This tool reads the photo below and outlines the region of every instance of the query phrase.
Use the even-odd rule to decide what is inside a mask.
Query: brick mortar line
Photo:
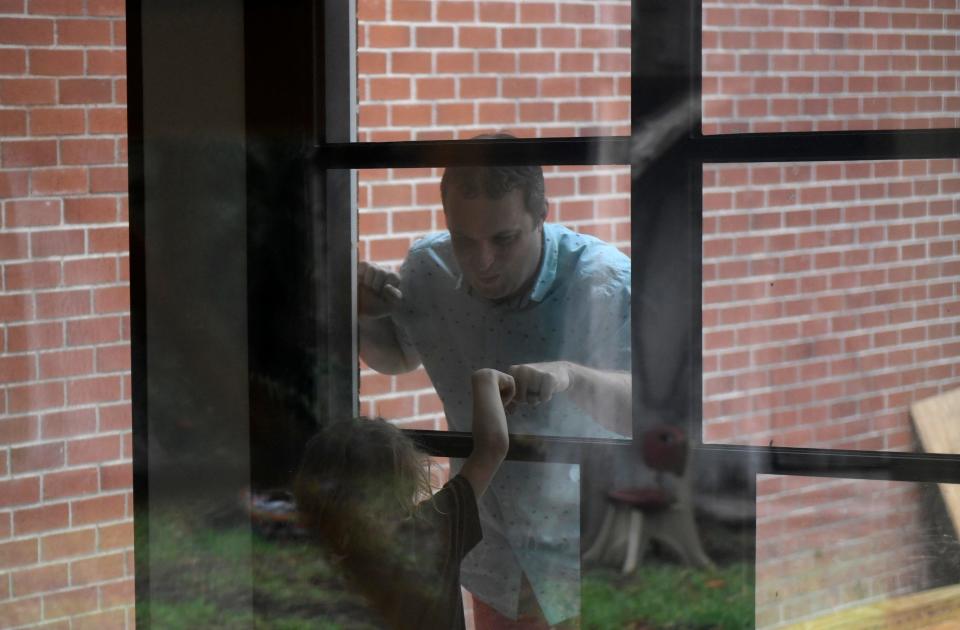
[[[519,79],[534,79],[540,81],[552,79],[619,79],[630,78],[629,73],[612,71],[558,71],[551,73],[545,73],[541,71],[518,71],[506,74],[500,71],[482,72],[478,71],[466,71],[442,73],[433,73],[429,71],[413,73],[392,73],[360,74],[357,82],[389,79],[398,80],[434,79],[469,80],[480,78],[495,78],[500,85],[504,80]],[[363,104],[381,101],[368,97],[358,103]],[[388,102],[400,102],[401,98],[397,100]],[[627,93],[623,98],[630,97]],[[463,100],[455,101],[462,104]]]
[[[782,606],[793,604],[806,599],[814,599],[835,594],[838,586],[861,583],[863,578],[855,576],[838,584],[832,583],[814,590],[797,594],[784,601],[782,597],[776,605]],[[922,556],[910,555],[911,564],[906,566],[900,563],[888,567],[881,571],[868,575],[867,579],[874,582],[883,578],[902,575],[905,570],[910,571],[922,568],[926,560],[926,553]],[[878,557],[885,560],[897,559],[904,554],[923,550],[921,541],[912,541],[904,546],[887,548],[882,551],[875,549],[869,549],[869,560],[876,562]],[[910,586],[898,586],[896,590],[849,601],[842,606],[861,605],[875,601],[884,601],[905,589],[910,589]],[[767,560],[764,564],[772,564],[795,560],[802,560],[819,549],[812,548],[802,549],[785,556],[776,556]],[[833,549],[851,547],[856,549],[856,544],[847,537],[829,545]],[[869,532],[868,537],[881,536],[897,530],[894,526]],[[823,610],[818,611],[790,621],[796,622],[802,619],[809,619],[821,614]],[[850,560],[851,569],[862,565],[863,557]],[[790,584],[789,576],[784,576],[784,580],[774,579],[777,583]],[[779,537],[771,541],[763,541],[768,544],[785,538]]]
[[[364,243],[371,244],[393,239],[404,238],[412,238],[419,240],[426,237],[422,232],[416,231],[409,232],[392,232],[380,234],[375,236],[361,237],[360,241]],[[581,227],[593,225],[619,225],[626,222],[615,217],[613,218],[605,218],[585,219],[574,221],[565,220],[560,222],[565,226],[570,227]],[[447,232],[439,229],[430,234]]]
[[[551,181],[578,180],[585,178],[600,178],[615,179],[629,174],[629,165],[615,165],[604,167],[600,166],[587,170],[545,174],[548,189]],[[390,187],[433,185],[439,190],[439,182],[441,174],[424,177],[394,177],[389,179],[371,180],[360,181],[358,187],[372,189],[383,186]],[[592,199],[599,197],[618,197],[629,195],[629,190],[590,194],[584,193],[576,194],[560,193],[557,198],[564,199],[577,198]],[[369,211],[379,211],[383,206],[376,207],[359,207],[360,212]],[[427,204],[421,206],[436,210],[443,210],[438,201],[436,204]],[[354,169],[363,172],[367,169]]]
[[[814,505],[805,504],[797,508],[781,506],[776,502],[768,507],[776,509],[776,513],[757,517],[757,524],[765,524],[781,522],[789,519],[783,515],[783,510],[788,510],[789,516],[817,515],[827,510],[847,507],[851,499],[860,499],[859,496],[841,498],[831,501],[819,502]],[[894,514],[909,515],[915,515],[915,510],[898,506],[892,503],[888,503],[881,512],[873,512],[873,516],[886,516]],[[845,521],[834,521],[830,524],[838,524]],[[889,494],[889,488],[884,492]]]
[[[81,133],[39,134],[27,134],[20,136],[6,136],[1,139],[5,143],[39,142],[57,140],[87,140],[92,141],[112,139],[118,141],[126,140],[128,136],[124,133],[108,132],[98,134],[85,132]],[[34,114],[34,110],[41,109],[47,111],[51,109],[60,110],[61,108],[56,106],[48,107],[34,107],[30,108],[0,105],[0,110],[23,111]],[[2,167],[0,171],[29,170],[34,167]],[[126,196],[127,193],[105,193],[101,196]],[[77,111],[88,112],[89,108],[76,108],[71,111]],[[122,109],[117,107],[105,107],[101,109]],[[16,199],[17,196],[3,199]]]
[[[798,122],[840,122],[851,124],[862,122],[878,122],[882,118],[864,118],[860,119],[850,118],[836,118],[820,117],[816,115],[791,117],[771,115],[758,116],[748,115],[738,117],[710,119],[709,123],[745,123],[756,124],[774,121],[786,124]],[[930,118],[943,118],[943,116],[935,116],[930,114],[936,114],[944,110],[932,110],[927,112],[919,112],[914,115],[897,116],[896,114],[883,114],[883,120],[896,120],[908,122],[914,120]],[[960,119],[960,109],[956,113],[950,112],[948,117]],[[929,129],[924,127],[911,128],[907,127],[906,130],[916,130]],[[930,129],[950,129],[946,127],[929,127]],[[872,131],[882,130],[878,127]]]
[[[845,384],[857,382],[861,376],[876,377],[900,373],[894,370],[875,370],[844,378],[838,377],[827,377],[799,382],[789,385],[757,387],[728,394],[703,395],[703,403],[727,401],[767,394],[772,394],[782,390],[812,387],[824,384]],[[880,395],[894,394],[917,389],[917,383],[885,388],[870,392],[863,392],[853,395],[842,395],[828,400],[832,403],[841,402],[853,402],[858,403]],[[774,406],[761,410],[719,416],[709,419],[713,421],[733,422],[755,414],[785,409],[802,411],[800,410],[818,406],[822,403],[809,403],[802,405],[784,405]],[[822,422],[801,423],[794,426],[798,427],[832,427],[838,419],[828,418]],[[956,381],[955,377],[930,381],[920,381],[926,386],[943,385]],[[935,365],[931,362],[923,367],[935,367],[939,365],[954,365],[956,361],[946,361],[942,359]],[[757,434],[766,434],[772,431],[781,433],[782,429],[772,427],[764,431],[753,432]],[[893,412],[897,409],[889,407],[879,410],[883,412]],[[852,416],[861,416],[865,412],[857,412]],[[865,435],[858,434],[850,437],[865,437]],[[869,412],[871,417],[879,412]],[[884,429],[882,434],[890,430]]]
[[[928,215],[931,221],[922,221],[923,217],[918,217],[910,222],[904,220],[887,222],[878,220],[867,222],[849,223],[841,222],[807,226],[801,226],[782,228],[760,229],[748,231],[715,232],[704,235],[701,244],[713,244],[727,240],[734,241],[746,238],[761,238],[766,239],[785,236],[803,236],[821,233],[828,235],[847,230],[856,231],[863,228],[914,226],[918,223],[938,223],[941,228],[944,223],[960,221],[960,215]],[[703,259],[703,263],[721,262],[731,259],[758,257],[769,257],[773,255],[788,255],[792,253],[813,255],[824,253],[859,251],[870,251],[880,248],[895,246],[937,243],[946,241],[955,242],[960,234],[942,234],[934,237],[923,236],[898,239],[882,239],[874,241],[859,242],[843,245],[825,245],[805,248],[797,247],[780,251],[766,251],[746,253],[716,254]],[[793,207],[800,211],[821,209],[832,210],[835,206],[819,208],[805,207]],[[851,249],[851,245],[860,245],[860,248]],[[927,257],[918,260],[932,260]],[[727,216],[740,216],[739,213]]]
[[[735,77],[739,79],[773,79],[781,77],[788,79],[796,78],[811,79],[847,79],[882,78],[904,76],[903,72],[898,72],[891,70],[858,70],[858,74],[833,70],[824,72],[816,70],[747,70],[745,71],[732,71],[716,77],[703,77],[723,79]],[[916,74],[905,75],[909,79],[932,78],[952,78],[956,76],[956,71],[946,70],[918,70]],[[863,91],[857,93],[870,95],[896,93],[894,90],[882,90],[878,88],[871,92]],[[705,100],[717,94],[716,92],[704,92],[701,98]],[[796,98],[810,94],[806,92],[790,92]],[[904,92],[908,97],[917,92]],[[752,96],[762,96],[766,92],[759,94],[752,94]],[[953,93],[950,89],[942,91]]]
[[[779,99],[803,102],[804,100],[821,99],[856,99],[860,100],[880,97],[895,98],[953,98],[960,95],[960,90],[944,91],[935,92],[838,92],[834,91],[809,93],[801,95],[795,92],[732,93],[720,96],[713,102],[722,102],[728,100],[744,99],[763,100]],[[752,115],[746,116],[751,120],[762,120],[766,118],[775,118],[779,121],[788,122],[803,118],[802,114],[790,116],[786,115],[767,114],[762,116]],[[881,112],[882,115],[923,115],[932,110],[917,112]],[[731,117],[711,116],[707,122],[722,122],[740,117]],[[960,110],[938,110],[946,114],[960,115]],[[851,114],[849,121],[853,121],[853,116],[866,116],[866,113]],[[809,117],[819,116],[810,113]],[[837,119],[846,122],[849,119]]]
[[[951,317],[942,317],[935,320],[925,320],[879,326],[871,328],[860,328],[850,331],[830,331],[825,335],[837,335],[841,340],[868,334],[874,335],[878,333],[903,332],[918,328],[926,328],[930,326],[960,324],[960,313]],[[801,324],[805,322],[827,319],[809,315],[759,322],[748,322],[708,328],[704,328],[703,336],[716,332],[738,332],[742,330],[754,330],[758,324],[782,325],[787,324]],[[706,350],[704,355],[721,357],[746,350],[763,350],[780,347],[789,344],[809,343],[809,336],[792,341],[765,342],[745,345],[736,345],[728,349]],[[940,344],[950,341],[950,337],[910,342],[906,344],[901,343],[888,347],[893,350],[904,349],[909,345],[912,349],[932,343]],[[799,365],[808,365],[813,358],[764,364],[786,367],[795,363]],[[868,312],[858,312],[854,315],[865,315],[887,312],[892,307],[874,307]],[[708,374],[729,373],[739,373],[737,369],[733,370],[722,370]],[[926,306],[943,306],[942,302],[927,301]],[[866,351],[858,349],[857,353],[879,352],[882,348],[877,348]],[[851,316],[855,313],[841,313],[840,316]],[[823,340],[823,335],[816,335],[818,339]],[[954,301],[960,300],[957,296]]]
[[[29,534],[19,536],[13,535],[6,539],[0,541],[0,545],[10,543],[23,542],[31,540],[36,540],[39,544],[42,538],[49,535],[58,535],[66,533],[74,533],[82,530],[76,527],[71,524],[64,528],[40,532],[33,532]],[[133,522],[133,518],[125,516],[120,519],[115,519],[107,521],[99,521],[94,524],[95,527],[107,526]],[[116,495],[99,494],[86,497],[78,497],[80,500],[92,498],[109,497]],[[109,553],[113,553],[111,549],[104,552],[99,552],[79,557],[94,557]],[[41,561],[34,564],[24,566],[35,566],[41,564],[49,564],[59,562],[59,559],[50,561]],[[125,546],[118,549],[127,549]]]
[[[956,282],[956,276],[945,276],[932,279],[928,278],[897,282],[887,282],[880,284],[839,289],[826,288],[818,291],[806,292],[800,291],[796,293],[779,296],[767,296],[760,298],[731,299],[720,302],[707,302],[704,306],[720,308],[726,308],[737,305],[765,305],[772,302],[781,302],[793,299],[809,299],[834,296],[847,296],[861,292],[880,290],[910,288],[920,285],[932,284],[937,280],[951,283]],[[707,289],[729,286],[740,287],[756,282],[799,280],[822,277],[826,273],[852,273],[872,270],[876,266],[882,264],[873,262],[853,267],[841,264],[837,267],[814,269],[802,272],[792,272],[779,275],[755,275],[747,277],[702,282],[702,288]],[[960,296],[954,295],[941,298],[928,298],[923,302],[941,303],[941,300],[952,301],[960,298]],[[887,270],[898,270],[905,269],[914,265],[889,266]],[[858,313],[866,309],[880,309],[876,305],[855,309]],[[960,261],[956,255],[945,261],[951,263]],[[938,261],[924,259],[920,264],[934,264]],[[785,317],[815,317],[816,313]],[[759,257],[751,260],[766,260],[770,258]],[[884,305],[884,310],[898,305]],[[714,328],[722,328],[724,324],[717,324]]]
[[[771,439],[790,430],[809,430],[813,432],[826,426],[821,424],[806,424],[802,425],[795,425],[787,429],[772,429],[768,431],[759,431],[739,436],[737,441],[726,440],[714,442],[705,442],[706,444],[737,445],[747,445],[753,440],[763,443],[755,446],[767,446]],[[836,450],[838,445],[847,444],[863,439],[884,439],[897,434],[891,429],[880,430],[876,429],[863,433],[859,433],[825,441],[821,440],[815,440],[809,444],[791,445],[795,447],[810,447],[829,450]],[[916,453],[912,450],[901,451],[888,451],[890,452]],[[866,418],[854,417],[852,421],[862,421]],[[850,448],[848,445],[842,448]],[[783,446],[781,443],[776,446]]]
[[[72,612],[54,617],[48,617],[46,609],[46,599],[41,592],[41,619],[44,624],[58,620],[65,619],[71,621],[74,619],[81,619],[84,617],[90,617],[115,610],[128,610],[130,606],[119,605],[112,608],[103,610],[99,609],[92,611],[85,611],[79,614]],[[18,630],[22,628],[36,627],[36,623],[32,623],[25,626],[18,626],[11,630]]]
[[[10,474],[0,479],[7,481],[19,481],[32,478],[38,478],[42,480],[45,476],[52,473],[75,472],[90,469],[97,469],[99,477],[99,469],[103,466],[109,466],[133,462],[131,457],[123,455],[122,450],[123,442],[122,437],[118,440],[121,448],[121,454],[115,459],[97,461],[97,462],[68,465],[50,468],[46,468]],[[18,443],[9,447],[10,451],[26,447],[51,445],[56,443],[52,441],[44,442]],[[99,490],[91,494],[77,495],[73,497],[65,497],[70,501],[106,495],[105,491]],[[109,435],[99,433],[95,434],[77,436],[77,441],[82,441],[88,438],[109,437]],[[41,498],[41,502],[34,504],[19,504],[15,507],[19,509],[30,506],[43,506],[48,504],[49,500]],[[65,445],[63,450],[66,455],[67,449]],[[129,492],[129,489],[121,492]]]
[[[118,404],[96,404],[86,403],[88,404],[75,405],[61,411],[83,411],[87,410],[94,411],[98,410],[102,407],[117,406],[121,406]],[[38,412],[28,412],[23,414],[7,415],[0,419],[0,423],[7,419],[30,416],[36,416],[38,419],[43,417],[52,413],[61,413],[58,411],[42,411]],[[129,429],[120,429],[116,431],[129,431]]]
[[[845,385],[856,382],[864,377],[875,378],[892,375],[898,375],[906,370],[899,368],[885,367],[871,370],[861,370],[848,375],[841,375],[816,379],[809,379],[791,384],[756,387],[746,390],[740,390],[727,394],[703,395],[703,402],[720,402],[758,395],[828,384],[840,384]],[[862,391],[855,394],[842,394],[830,401],[859,402],[880,395],[885,395],[917,389],[917,382],[869,391]],[[804,409],[820,406],[822,402],[815,401],[801,404],[775,406],[756,411],[753,410],[720,416],[718,418],[729,418],[782,409]],[[944,366],[954,366],[957,362],[949,358],[938,358],[926,362],[921,365],[924,370]],[[932,386],[936,384],[943,385],[959,380],[960,375],[932,380],[921,380],[920,383]],[[885,412],[897,412],[898,408],[888,407],[878,411]],[[910,366],[912,370],[919,366]],[[847,358],[860,358],[856,356]]]
[[[13,534],[4,541],[15,542],[36,538],[39,542],[42,538],[52,535],[75,533],[88,530],[84,527],[79,528],[69,524],[63,527],[40,530],[18,535]],[[133,523],[133,517],[124,517],[123,521],[109,521],[99,522],[93,526],[96,534],[95,539],[99,546],[99,526],[110,526],[114,524],[126,522]],[[114,553],[112,549],[96,551],[91,554],[83,554],[68,557],[70,562],[79,559],[92,558],[107,554]],[[65,505],[70,506],[73,502],[73,498],[69,500],[43,503],[42,507]],[[63,559],[41,561],[30,566],[56,564],[63,563]],[[106,496],[116,496],[105,494],[92,495],[96,498]],[[134,547],[131,539],[130,550]],[[119,547],[114,549],[127,549],[126,547]],[[22,507],[10,512],[20,511]],[[78,499],[86,498],[82,496]]]
[[[812,268],[808,270],[775,274],[760,274],[716,280],[702,281],[702,288],[707,289],[729,286],[737,288],[756,282],[799,280],[822,277],[826,273],[850,273],[868,271],[875,271],[877,266],[882,266],[887,271],[897,271],[927,265],[960,262],[960,256],[954,255],[940,259],[918,259],[916,264],[904,262],[898,265],[883,263],[869,262],[854,266],[842,264],[836,267]],[[925,278],[900,281],[838,289],[828,288],[816,291],[799,291],[793,294],[755,298],[725,300],[720,302],[706,302],[704,306],[722,308],[733,305],[765,305],[772,302],[780,302],[800,298],[811,298],[838,295],[847,296],[858,292],[902,288],[910,288],[942,282],[956,282],[957,276],[941,276],[933,278]],[[764,254],[750,254],[755,258],[738,258],[734,257],[734,261],[749,262],[770,260],[770,253]],[[955,295],[938,298],[928,298],[924,301],[954,300],[960,297]],[[815,253],[837,253],[849,250],[818,251]],[[884,305],[888,308],[892,305]]]
[[[99,608],[79,613],[71,612],[55,617],[46,617],[46,595],[53,594],[74,590],[78,591],[89,587],[102,585],[129,579],[132,577],[127,575],[125,570],[123,577],[111,579],[105,582],[97,582],[76,586],[70,586],[50,591],[40,591],[19,597],[13,596],[7,600],[0,601],[0,605],[8,602],[25,601],[35,598],[40,601],[40,623],[44,625],[55,623],[59,620],[64,620],[68,623],[73,620],[81,621],[87,617],[93,617],[104,613],[121,610],[125,612],[133,610],[135,604],[117,604],[108,608]],[[32,622],[21,626],[4,626],[14,630],[23,630],[37,627],[37,622]]]
[[[898,184],[911,184],[935,182],[941,184],[955,181],[960,182],[960,172],[951,171],[943,173],[928,173],[924,174],[835,180],[823,180],[785,181],[778,183],[751,183],[735,186],[712,185],[703,187],[703,194],[722,193],[736,194],[742,192],[765,193],[795,190],[801,192],[824,188],[829,190],[838,188]],[[910,202],[955,201],[960,199],[960,190],[953,192],[923,193],[892,197],[888,196],[821,201],[749,208],[704,209],[704,215],[734,216],[742,214],[773,213],[794,208],[804,210],[831,209],[839,204],[852,204],[856,202],[866,202],[871,206],[885,206],[899,200]],[[815,165],[830,165],[843,166],[861,164],[871,164],[871,162],[835,162],[819,163],[812,162],[770,163],[768,167],[762,162],[736,164],[728,169],[715,171],[719,173],[744,169],[811,167]],[[958,219],[960,214],[952,213],[929,216]],[[901,222],[918,217],[901,217]],[[875,218],[851,223],[867,223]]]
[[[814,506],[804,506],[798,509],[792,509],[787,513],[791,516],[797,516],[818,515],[831,510],[849,512],[842,509],[850,502],[850,498],[824,503],[819,503]],[[826,530],[843,526],[862,517],[865,511],[859,511],[855,513],[851,513],[845,518],[816,525],[804,531]],[[892,514],[913,514],[916,510],[908,510],[898,509],[894,506],[888,506],[894,509],[884,509],[883,511],[867,512],[868,517],[881,519]],[[758,517],[757,521],[758,525],[764,523],[775,523],[789,520],[789,518],[781,515]]]
[[[2,600],[3,602],[12,601],[20,601],[34,597],[44,597],[48,595],[60,593],[73,590],[79,590],[91,587],[95,587],[117,583],[131,579],[125,572],[123,576],[103,579],[79,585],[69,585],[55,589],[38,591],[18,596],[13,594],[8,600]],[[124,608],[130,604],[120,604],[107,609],[82,613],[82,615],[98,613],[119,608]],[[36,568],[42,568],[47,565],[27,565]],[[68,616],[76,618],[80,616],[70,612]],[[68,567],[68,580],[70,577],[70,571]],[[122,547],[120,551],[126,551]],[[70,560],[65,563],[70,564]]]
[[[55,232],[72,231],[83,231],[96,230],[102,228],[114,229],[118,228],[129,229],[129,222],[116,221],[108,223],[63,223],[55,225],[43,225],[32,227],[5,227],[0,229],[5,234],[42,234]],[[51,256],[65,259],[74,256],[84,256],[81,254],[71,254],[67,256]],[[92,252],[93,257],[105,257],[110,254],[100,254],[96,252]],[[10,261],[24,259],[4,259],[1,264],[5,264]]]
[[[841,498],[824,502],[819,502],[814,505],[806,505],[796,509],[789,506],[781,507],[779,500],[764,495],[762,502],[769,505],[764,506],[769,510],[777,512],[762,516],[757,516],[757,525],[766,525],[790,520],[783,515],[783,510],[788,510],[789,516],[816,514],[825,509],[846,507],[852,500],[861,500],[859,495]],[[906,515],[913,515],[916,510],[908,509],[902,509],[892,504],[888,504],[882,514],[886,516],[895,514]],[[891,488],[883,489],[884,494],[891,494]],[[757,503],[762,503],[759,497]],[[915,482],[902,482],[906,483],[917,483]]]
[[[11,473],[3,479],[14,480],[33,477],[42,477],[48,473],[67,472],[97,468],[106,465],[132,462],[132,457],[123,455],[123,437],[133,434],[131,429],[118,429],[106,431],[95,430],[91,432],[55,438],[38,438],[27,441],[5,443],[1,448],[12,450],[28,447],[51,445],[63,442],[66,461],[67,444],[86,441],[93,438],[110,437],[118,437],[121,448],[119,458],[72,464],[65,463],[51,468],[43,468],[17,473]]]
[[[863,351],[843,352],[836,354],[763,364],[744,368],[736,368],[718,371],[704,372],[703,379],[725,375],[746,375],[756,372],[768,371],[772,368],[803,367],[825,361],[829,363],[831,357],[846,359],[869,357],[880,354],[909,349],[914,350],[928,348],[931,344],[940,345],[949,340],[949,339],[932,339],[922,342],[917,342]],[[837,382],[845,382],[855,380],[858,374],[862,375],[877,376],[905,372],[905,367],[886,367],[863,370],[852,375],[836,375],[804,382],[814,382],[830,378]],[[767,349],[773,347],[782,347],[784,343],[766,343],[761,345],[737,346],[729,351],[731,353]],[[922,367],[936,367],[943,364],[952,365],[957,363],[955,358],[941,358],[926,360]],[[796,383],[792,385],[775,385],[762,389],[779,389],[796,387],[805,383]],[[724,395],[718,394],[709,395],[711,400]],[[753,389],[741,391],[757,391],[758,387]],[[805,343],[802,339],[795,343]],[[712,352],[706,354],[714,356]]]
[[[797,488],[788,488],[780,492],[763,495],[764,500],[772,500],[779,497],[783,497],[800,500],[806,494],[819,492],[826,488],[840,487],[863,482],[863,480],[819,477],[818,477],[806,477],[813,480],[798,490]],[[793,478],[792,476],[773,474],[765,474],[764,477],[784,479],[785,478]],[[918,482],[902,482],[887,480],[880,483],[890,484],[892,483],[899,484],[915,484]],[[895,486],[898,488],[905,488],[909,486]],[[868,483],[877,483],[874,479]]]
[[[95,313],[81,316],[77,315],[69,315],[52,318],[17,320],[0,323],[0,327],[14,327],[44,324],[67,323],[71,321],[79,321],[96,320],[114,317],[126,317],[130,315],[130,310],[125,311],[115,311],[100,313]],[[35,355],[43,353],[62,351],[64,349],[75,349],[109,347],[120,345],[130,345],[130,339],[119,339],[90,344],[74,345],[64,344],[59,346],[36,348],[14,352],[5,350],[4,355],[16,356],[21,355]],[[110,289],[119,287],[106,287]]]
[[[722,25],[705,22],[701,29],[703,34],[745,33],[754,34],[783,33],[785,37],[795,33],[812,34],[850,35],[899,36],[957,37],[956,31],[945,25],[939,28],[904,27],[900,26],[875,27],[863,25],[853,26],[835,26],[778,25],[770,24],[760,26],[738,25]],[[924,13],[919,10],[909,12],[903,10],[902,14],[938,15],[946,18],[960,16],[960,12],[944,10]],[[874,11],[877,13],[893,15],[899,13],[892,10]],[[859,48],[825,49],[831,51],[864,50]],[[818,50],[816,49],[800,49],[786,48],[782,50]],[[718,50],[714,48],[704,48],[704,52]],[[381,50],[385,51],[394,49],[377,48],[372,50]]]
[[[770,237],[814,234],[818,232],[830,233],[848,229],[914,226],[918,223],[939,223],[941,228],[944,223],[960,221],[960,214],[926,214],[921,216],[892,219],[871,219],[860,221],[850,221],[842,219],[829,223],[768,228],[760,228],[743,231],[723,231],[704,233],[703,242],[713,242],[726,239],[733,240],[746,237]],[[822,204],[779,206],[775,208],[767,208],[731,210],[709,210],[702,213],[705,219],[716,217],[721,218],[746,216],[750,218],[763,214],[782,214],[787,212],[833,210],[843,206],[856,205],[883,206],[892,204],[882,201],[889,199],[902,199],[907,202],[928,201],[957,201],[959,196],[952,198],[919,199],[914,197],[893,198],[885,197],[877,203],[860,204],[871,199],[851,200],[839,200]],[[930,242],[937,239],[929,237],[911,237],[910,239],[884,240],[862,244],[875,244],[881,246],[908,241]],[[829,245],[821,248],[798,248],[792,251],[813,253],[838,247]],[[956,235],[940,235],[939,239],[954,240]],[[850,251],[848,246],[840,251]],[[717,256],[707,260],[726,256]],[[764,252],[768,255],[772,252]]]
[[[103,348],[113,348],[130,347],[130,340],[121,340],[101,343],[73,346],[63,346],[72,350],[80,350],[88,348],[96,349]],[[5,352],[4,356],[38,356],[49,354],[61,354],[63,350],[56,348],[38,348],[38,349],[15,352]],[[80,318],[69,317],[67,320],[61,318],[50,320],[26,320],[30,322],[43,323],[51,323],[73,321]],[[129,312],[125,312],[124,315],[129,315]],[[124,371],[128,372],[131,370],[127,369]]]

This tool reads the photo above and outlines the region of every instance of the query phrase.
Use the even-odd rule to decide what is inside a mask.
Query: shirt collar
[[[546,296],[557,277],[558,259],[558,243],[551,224],[543,223],[543,238],[542,261],[532,288],[528,296],[531,301],[541,302]]]
[[[516,308],[524,306],[529,302],[540,302],[544,299],[556,280],[559,255],[559,249],[556,235],[551,224],[544,223],[542,231],[543,238],[542,243],[541,261],[534,281],[531,290],[526,294],[502,303],[507,306]],[[456,288],[474,297],[480,298],[474,295],[470,286],[466,282],[461,272],[456,282]]]

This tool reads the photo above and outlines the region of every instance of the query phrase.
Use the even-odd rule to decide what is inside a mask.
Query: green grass
[[[168,508],[151,506],[149,536],[150,602],[138,602],[138,617],[149,620],[152,630],[195,628],[258,628],[278,630],[324,630],[377,628],[360,596],[352,594],[316,548],[303,542],[274,542],[265,540],[243,527],[210,525],[196,506],[186,500],[180,505]]]
[[[583,586],[583,627],[592,630],[619,630],[624,628],[663,629],[710,629],[737,630],[754,627],[754,589],[752,564],[737,563],[711,571],[698,570],[673,564],[643,564],[633,576],[625,577],[611,571],[596,571],[586,573]]]
[[[352,594],[318,549],[301,541],[272,542],[249,532],[245,527],[213,525],[199,505],[182,498],[175,506],[150,506],[150,602],[138,602],[138,617],[148,619],[153,630],[192,628],[256,628],[280,630],[339,629],[361,630],[379,627],[360,596]],[[640,566],[633,576],[625,577],[614,571],[587,571],[583,580],[583,627],[590,630],[653,629],[675,630],[738,629],[754,627],[753,566],[736,560],[715,571],[699,571],[653,557]]]

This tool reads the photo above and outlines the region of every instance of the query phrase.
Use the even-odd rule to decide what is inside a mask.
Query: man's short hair
[[[462,198],[473,199],[482,196],[489,199],[498,200],[516,189],[522,192],[525,208],[536,222],[545,220],[548,206],[545,191],[543,171],[541,165],[523,166],[499,166],[455,166],[446,168],[441,180],[441,197],[446,211],[446,202],[450,191],[455,190]],[[478,135],[474,138],[479,140],[500,139],[515,139],[512,135],[504,133]]]

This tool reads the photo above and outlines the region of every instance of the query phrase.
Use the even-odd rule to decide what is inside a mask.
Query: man
[[[366,363],[382,373],[402,373],[424,365],[443,403],[452,430],[470,430],[470,374],[483,366],[508,371],[516,378],[518,405],[509,416],[510,433],[576,437],[618,437],[630,433],[630,260],[608,243],[545,222],[547,208],[541,167],[523,167],[450,167],[444,173],[440,191],[449,232],[429,236],[413,245],[398,275],[362,262],[359,269],[360,353]],[[551,626],[579,616],[579,466],[506,462],[481,502],[484,539],[462,564],[463,585],[474,593],[478,627],[511,627],[510,620],[534,617]]]

